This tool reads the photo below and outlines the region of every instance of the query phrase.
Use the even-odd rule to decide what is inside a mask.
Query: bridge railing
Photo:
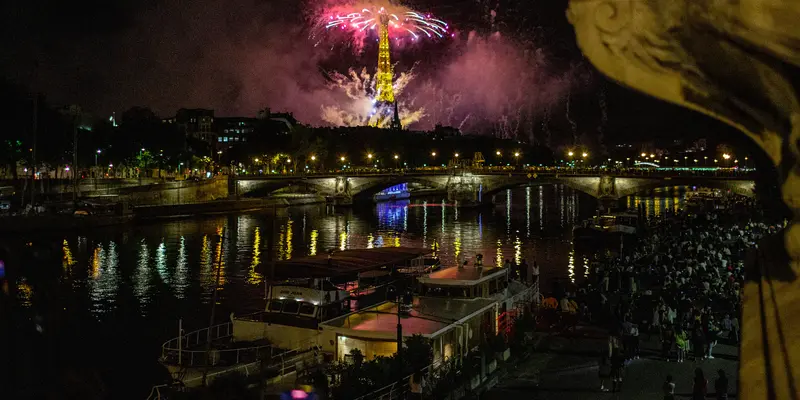
[[[345,175],[350,177],[363,176],[391,176],[414,175],[449,175],[463,173],[467,173],[487,175],[520,175],[535,174],[539,177],[556,176],[595,176],[603,175],[619,177],[705,177],[739,179],[752,176],[755,171],[750,169],[714,168],[695,170],[681,167],[675,168],[650,169],[644,168],[577,168],[555,167],[521,167],[517,168],[501,167],[484,167],[480,168],[453,169],[449,168],[420,168],[369,170],[350,169],[342,171],[338,170],[281,174],[244,174],[236,175],[235,179],[275,179],[311,177],[319,178],[334,177]]]

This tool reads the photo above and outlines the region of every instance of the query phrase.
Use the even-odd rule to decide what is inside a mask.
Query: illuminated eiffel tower
[[[389,27],[389,15],[382,9],[379,18],[379,44],[378,63],[376,83],[376,93],[377,91],[376,101],[387,105],[395,102],[393,87],[393,73],[390,54]]]

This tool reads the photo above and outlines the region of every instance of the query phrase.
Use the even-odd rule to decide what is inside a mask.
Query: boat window
[[[313,315],[314,313],[315,307],[313,304],[306,302],[302,302],[301,304],[300,302],[299,313],[302,314],[309,315]]]
[[[283,313],[292,314],[296,314],[298,311],[300,306],[300,302],[296,301],[287,301],[284,306],[283,309]]]
[[[269,311],[274,312],[280,312],[282,308],[283,302],[274,300],[269,302]]]

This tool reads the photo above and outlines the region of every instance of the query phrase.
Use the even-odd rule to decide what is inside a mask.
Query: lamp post
[[[519,152],[515,152],[514,155],[515,160],[517,169],[519,166],[519,160],[520,154]]]
[[[572,161],[572,157],[574,156],[574,152],[572,151],[568,151],[567,156],[568,154],[568,163],[571,163]],[[573,167],[574,169],[574,164]]]
[[[395,162],[395,169],[399,169],[398,164],[399,157],[396,153],[393,157],[393,158]]]
[[[582,158],[582,167],[585,168],[585,163],[588,156],[588,153],[586,152],[584,152],[581,154]]]

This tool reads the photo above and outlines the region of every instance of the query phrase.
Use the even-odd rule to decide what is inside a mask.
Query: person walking
[[[625,356],[621,348],[617,348],[614,352],[611,358],[611,364],[612,362],[611,370],[612,392],[617,392],[621,391],[622,382],[623,382],[625,362]]]
[[[704,400],[707,393],[707,381],[701,368],[695,368],[695,375],[693,381],[692,400]]]
[[[715,380],[715,391],[717,400],[728,400],[728,379],[724,370],[720,369],[719,368],[718,373],[719,377]]]
[[[599,368],[598,375],[600,382],[600,390],[604,392],[608,392],[610,387],[606,387],[606,383],[609,381],[611,374],[611,363],[610,359],[607,354],[603,353],[599,361]]]
[[[664,400],[674,400],[675,382],[674,384],[672,375],[668,375],[664,384],[663,387]]]

